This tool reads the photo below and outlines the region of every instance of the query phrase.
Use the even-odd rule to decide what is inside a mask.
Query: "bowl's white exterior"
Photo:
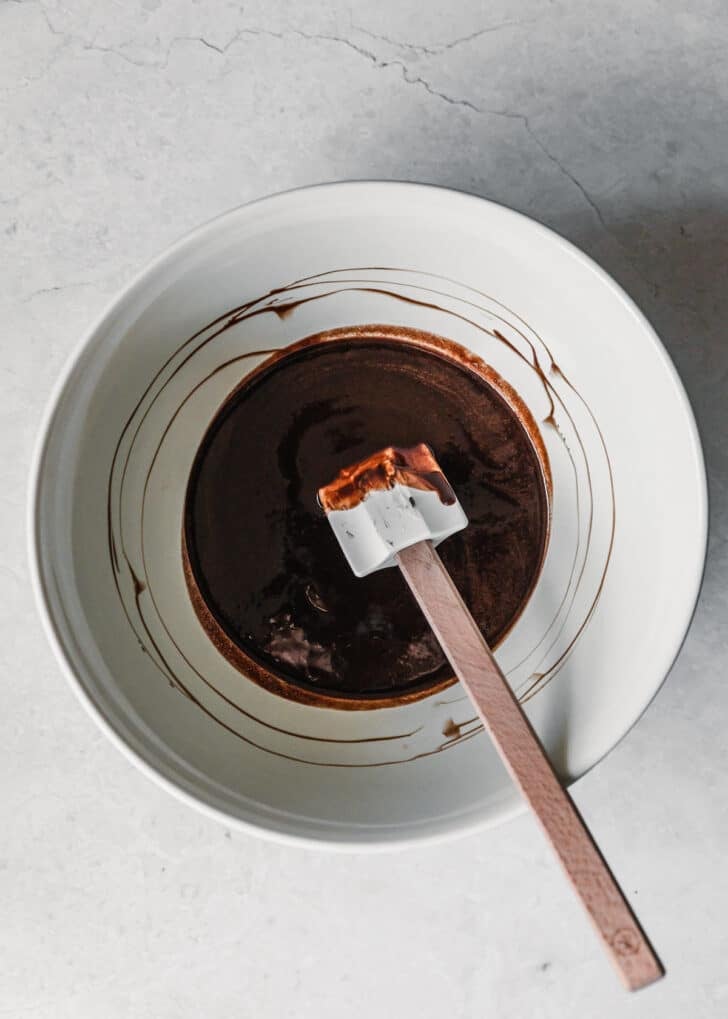
[[[371,760],[344,767],[338,757],[304,765],[242,742],[153,675],[104,574],[97,480],[107,472],[114,420],[133,402],[174,344],[241,301],[309,273],[353,265],[413,267],[486,290],[535,326],[591,407],[610,451],[616,497],[616,540],[600,601],[565,668],[529,705],[529,714],[565,779],[577,778],[615,745],[647,707],[677,655],[695,606],[702,576],[707,532],[707,494],[700,442],[686,395],[666,353],[646,320],[616,283],[571,244],[518,213],[468,195],[414,184],[364,182],[327,185],[278,195],[227,213],[178,242],[143,271],[111,306],[85,338],[60,380],[44,420],[32,470],[29,535],[34,588],[45,627],[67,677],[104,730],[144,770],[183,798],[220,818],[278,838],[310,845],[372,848],[421,842],[500,821],[521,808],[504,772],[482,733],[447,750],[394,766],[385,765],[377,742]],[[305,741],[340,734],[347,740],[395,735],[398,761],[407,756],[408,742],[437,737],[445,711],[468,718],[467,708],[454,690],[450,709],[423,701],[402,726],[395,710],[347,714],[307,708]],[[258,690],[254,710],[288,726],[286,703]],[[310,315],[290,338],[340,323]],[[188,625],[195,617],[182,603],[173,607]],[[200,643],[196,652],[212,665],[212,650]],[[288,736],[272,749],[286,752]],[[159,491],[156,504],[164,511],[164,491]],[[159,576],[176,564],[159,563]],[[369,320],[383,320],[378,306]]]

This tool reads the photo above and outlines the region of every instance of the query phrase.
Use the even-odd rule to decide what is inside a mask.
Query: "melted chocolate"
[[[469,517],[469,527],[440,546],[441,557],[491,645],[496,644],[517,618],[535,582],[542,561],[547,530],[548,504],[540,462],[522,423],[497,390],[472,369],[416,344],[375,335],[362,336],[360,328],[354,338],[305,345],[264,367],[230,397],[210,426],[194,462],[187,495],[184,537],[192,575],[209,611],[228,638],[263,668],[300,687],[325,694],[364,697],[401,694],[436,685],[451,675],[450,667],[398,571],[391,569],[358,580],[350,571],[317,501],[317,490],[347,466],[390,444],[406,447],[426,440]]]
[[[333,481],[319,490],[318,501],[325,512],[348,510],[358,505],[372,492],[390,489],[399,484],[424,491],[434,491],[445,505],[452,505],[458,500],[427,445],[419,444],[411,448],[390,447],[378,451],[362,461],[343,469]]]

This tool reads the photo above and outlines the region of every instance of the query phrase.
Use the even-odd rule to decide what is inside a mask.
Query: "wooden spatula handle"
[[[399,567],[454,670],[467,692],[511,775],[540,822],[578,896],[583,903],[607,951],[627,988],[634,991],[662,977],[664,970],[576,808],[555,773],[537,737],[434,548],[429,542],[422,542],[398,553]]]

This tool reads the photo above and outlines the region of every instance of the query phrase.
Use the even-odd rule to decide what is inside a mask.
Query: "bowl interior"
[[[553,483],[551,534],[542,574],[522,616],[497,651],[499,660],[564,778],[575,778],[612,747],[639,715],[663,679],[687,628],[699,584],[705,537],[704,476],[692,416],[674,372],[646,323],[611,281],[574,249],[531,221],[489,203],[454,193],[406,185],[361,184],[326,187],[283,195],[230,213],[181,242],[141,275],[97,325],[64,381],[49,420],[38,466],[34,529],[38,581],[53,637],[87,700],[124,746],[176,789],[225,816],[283,836],[336,843],[377,844],[430,837],[499,819],[518,804],[504,771],[458,686],[397,708],[348,712],[288,702],[242,677],[205,635],[187,594],[180,549],[185,486],[200,438],[226,395],[269,354],[306,335],[375,321],[442,334],[478,354],[510,384],[532,413],[552,467]],[[298,303],[284,309],[282,289],[293,285]],[[254,301],[261,314],[239,316]],[[649,385],[651,413],[641,397]]]

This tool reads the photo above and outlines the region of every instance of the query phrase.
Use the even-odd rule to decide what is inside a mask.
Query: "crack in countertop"
[[[139,44],[139,40],[129,40],[113,46],[105,46],[64,31],[53,24],[45,7],[37,4],[51,34],[68,43],[76,43],[84,50],[111,54],[136,67],[167,69],[174,48],[183,43],[196,43],[224,58],[238,42],[247,37],[262,37],[280,40],[299,38],[309,41],[330,43],[347,48],[366,60],[377,70],[396,68],[406,84],[421,87],[426,93],[450,106],[461,108],[479,116],[489,116],[518,122],[546,158],[576,189],[593,214],[600,228],[626,252],[625,246],[610,228],[595,198],[558,156],[554,154],[534,129],[529,115],[521,112],[482,106],[464,96],[453,95],[434,86],[428,78],[411,70],[407,63],[399,58],[384,58],[345,35],[312,32],[291,28],[278,31],[259,27],[244,27],[237,30],[226,43],[219,45],[203,35],[183,35],[172,37],[160,60],[137,60],[122,51],[126,48]],[[484,27],[440,45],[428,46],[396,40],[352,24],[352,30],[397,47],[429,56],[436,56],[501,29],[534,23],[539,18],[503,22]],[[49,70],[59,54],[57,50],[41,74],[25,82],[36,81]],[[657,296],[659,288],[636,268],[638,274]],[[37,0],[25,0],[26,5]]]
[[[384,42],[396,48],[405,49],[411,52],[431,56],[436,56],[462,45],[476,40],[485,35],[494,33],[504,29],[513,28],[529,25],[541,20],[541,16],[527,19],[507,21],[477,29],[463,36],[458,37],[446,43],[430,45],[420,44],[395,39],[389,36],[375,33],[358,24],[351,23],[352,30],[375,40]]]

